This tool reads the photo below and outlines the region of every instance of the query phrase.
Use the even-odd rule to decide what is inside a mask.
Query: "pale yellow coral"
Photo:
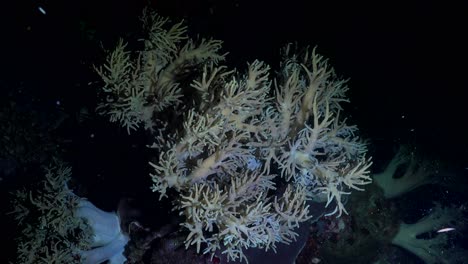
[[[269,65],[257,60],[247,65],[245,75],[218,64],[225,59],[225,54],[220,53],[222,41],[203,39],[197,42],[186,37],[185,28],[181,23],[170,25],[169,21],[153,14],[144,18],[145,24],[150,30],[147,48],[139,54],[145,66],[140,68],[144,73],[140,79],[145,88],[129,94],[139,95],[138,91],[143,91],[143,103],[138,107],[152,110],[143,115],[137,110],[135,120],[153,122],[166,116],[176,120],[162,120],[158,128],[155,122],[150,124],[156,141],[151,148],[158,150],[158,158],[151,162],[152,169],[153,191],[159,192],[161,198],[168,195],[168,189],[176,190],[176,207],[185,218],[184,226],[187,232],[186,246],[194,245],[205,253],[223,252],[232,260],[248,260],[243,251],[247,248],[275,249],[277,243],[291,243],[298,235],[293,230],[310,218],[306,200],[326,196],[326,206],[334,204],[335,208],[328,215],[347,213],[342,197],[355,190],[361,191],[365,185],[370,183],[369,172],[370,161],[365,158],[366,146],[357,136],[357,128],[341,119],[342,103],[348,102],[346,80],[339,79],[324,57],[318,54],[315,48],[297,52],[292,45],[286,45],[278,74],[272,77]],[[124,112],[138,109],[124,106]],[[166,114],[158,115],[164,109]]]

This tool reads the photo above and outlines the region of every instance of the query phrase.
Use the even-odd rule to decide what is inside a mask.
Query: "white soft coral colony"
[[[368,169],[371,163],[365,156],[367,148],[356,136],[357,128],[349,125],[340,116],[347,89],[346,81],[338,78],[325,59],[312,48],[297,53],[292,44],[283,49],[283,59],[275,78],[270,76],[271,68],[259,60],[247,65],[247,73],[241,74],[222,65],[226,55],[219,53],[222,42],[214,40],[190,40],[186,34],[186,27],[180,23],[173,24],[153,13],[146,12],[142,20],[149,32],[144,50],[133,53],[124,50],[126,45],[120,42],[104,67],[98,68],[106,86],[101,90],[107,99],[100,106],[102,113],[117,121],[130,132],[142,125],[155,136],[151,147],[158,151],[158,158],[152,160],[152,190],[159,193],[161,198],[169,196],[168,189],[176,190],[176,207],[186,219],[183,225],[187,230],[186,246],[195,245],[198,252],[204,247],[204,253],[213,253],[219,249],[232,260],[247,260],[242,250],[252,247],[275,250],[277,242],[289,243],[299,235],[292,230],[310,218],[306,200],[326,197],[326,206],[334,205],[334,209],[329,210],[329,215],[347,213],[343,203],[343,197],[371,182]],[[175,124],[174,120],[181,120],[181,124]]]

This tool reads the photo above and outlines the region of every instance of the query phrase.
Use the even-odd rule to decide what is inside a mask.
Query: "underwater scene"
[[[466,24],[468,5],[421,1],[363,3],[332,1],[199,0],[35,1],[13,1],[3,4],[0,83],[0,196],[4,240],[0,263],[28,263],[141,264],[163,263],[384,264],[468,264],[468,100]]]

